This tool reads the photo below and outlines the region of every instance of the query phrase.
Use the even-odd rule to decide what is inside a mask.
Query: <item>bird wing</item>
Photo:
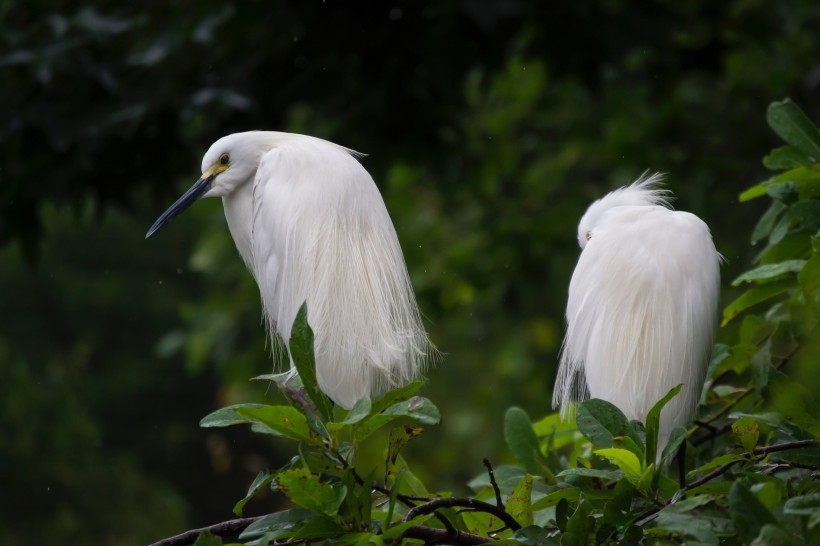
[[[569,403],[582,398],[577,378],[583,375],[591,396],[607,400],[619,407],[629,418],[643,420],[651,406],[675,385],[683,383],[685,388],[667,407],[662,418],[667,428],[690,418],[699,398],[716,324],[719,281],[719,258],[706,225],[693,215],[656,206],[623,206],[606,211],[581,255],[571,280],[567,308],[567,328],[553,403],[561,405],[565,415]]]
[[[403,384],[417,376],[429,345],[421,323],[397,237],[383,201],[371,177],[346,149],[318,139],[296,139],[276,147],[262,157],[254,182],[252,241],[254,268],[271,334],[277,332],[288,341],[293,320],[301,304],[307,300],[309,322],[315,334],[317,377],[320,387],[337,403],[349,408],[360,398]]]

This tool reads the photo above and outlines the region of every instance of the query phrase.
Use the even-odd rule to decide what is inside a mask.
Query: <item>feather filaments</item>
[[[612,192],[591,205],[579,224],[578,238],[582,251],[570,283],[566,315],[567,326],[553,398],[553,406],[561,406],[562,416],[569,417],[576,402],[588,396],[605,400],[617,406],[628,418],[643,422],[652,406],[677,384],[684,384],[681,392],[666,405],[661,413],[658,453],[665,445],[672,428],[688,424],[693,416],[700,397],[716,327],[719,286],[719,265],[721,258],[715,248],[707,225],[691,213],[671,210],[665,198],[667,192],[658,187],[661,175],[642,176],[631,185]]]
[[[223,153],[230,153],[232,166],[217,177],[211,195],[222,196],[229,228],[240,253],[259,286],[266,321],[271,337],[289,340],[293,321],[303,301],[307,303],[308,321],[313,330],[317,380],[320,388],[336,403],[348,409],[360,398],[374,396],[417,379],[434,351],[424,330],[396,233],[375,182],[348,149],[314,137],[275,132],[252,132],[230,135],[216,142],[203,159],[203,171]],[[242,180],[226,177],[235,167]]]

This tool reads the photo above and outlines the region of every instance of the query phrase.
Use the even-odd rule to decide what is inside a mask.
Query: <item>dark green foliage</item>
[[[384,452],[384,469],[361,478],[359,452],[372,440],[377,429],[401,417],[429,426],[439,423],[438,411],[428,399],[414,396],[418,383],[392,392],[373,402],[360,401],[348,412],[338,411],[320,432],[309,428],[306,416],[318,411],[311,402],[323,394],[304,395],[276,380],[286,397],[309,401],[304,406],[235,406],[218,411],[202,421],[205,426],[245,423],[264,426],[299,443],[299,455],[279,471],[260,473],[236,509],[240,512],[250,497],[269,485],[303,510],[279,512],[249,526],[239,538],[247,544],[263,544],[267,541],[324,541],[328,544],[382,544],[394,540],[474,544],[496,540],[500,544],[582,546],[589,544],[697,544],[724,545],[812,544],[820,530],[820,415],[814,395],[788,377],[820,320],[820,302],[814,293],[820,272],[809,269],[817,248],[814,219],[799,206],[815,199],[807,189],[820,184],[820,166],[811,166],[794,191],[763,191],[757,186],[743,195],[768,195],[782,204],[790,233],[810,241],[802,254],[767,263],[762,257],[784,239],[771,238],[756,267],[738,277],[733,284],[747,287],[724,317],[727,323],[746,310],[736,345],[715,347],[701,420],[689,431],[675,428],[667,445],[658,445],[658,429],[663,408],[681,389],[678,385],[652,407],[643,424],[628,421],[619,409],[604,400],[586,400],[577,407],[576,427],[562,425],[554,413],[533,424],[525,410],[511,406],[504,416],[504,440],[521,468],[503,466],[470,482],[477,495],[471,498],[452,497],[449,493],[428,493],[400,456],[401,448],[425,431],[418,426],[392,426]],[[815,158],[800,155],[819,134],[798,108],[788,101],[771,106],[769,121],[795,150],[793,159],[811,164]],[[313,365],[310,328],[294,327],[290,347],[301,347],[304,361]],[[678,485],[669,466],[684,441],[695,451],[681,463],[688,482]],[[760,287],[783,283],[786,288],[745,307],[736,303]],[[313,368],[301,367],[307,383],[315,382]],[[304,320],[304,307],[296,322]],[[761,316],[747,313],[763,309]]]
[[[199,159],[212,141],[230,132],[259,128],[314,134],[361,151],[393,217],[428,329],[447,358],[429,372],[424,394],[440,407],[444,422],[401,446],[394,471],[417,491],[423,482],[462,495],[486,455],[494,463],[502,492],[509,496],[525,475],[503,441],[504,409],[515,405],[535,417],[547,412],[569,277],[578,254],[574,228],[588,203],[648,169],[668,172],[677,207],[695,213],[711,225],[727,282],[741,274],[770,240],[781,242],[758,265],[808,259],[797,280],[816,293],[818,263],[805,254],[807,237],[794,231],[793,221],[810,222],[814,204],[800,205],[799,180],[767,185],[768,196],[737,207],[735,195],[770,168],[783,172],[813,165],[806,154],[778,140],[762,115],[773,98],[789,96],[817,121],[817,82],[820,6],[815,0],[708,2],[538,1],[318,2],[169,2],[0,2],[0,328],[0,534],[3,544],[139,544],[225,519],[264,468],[281,468],[293,455],[293,443],[259,421],[248,427],[191,427],[204,414],[239,402],[290,405],[269,382],[247,380],[273,371],[260,318],[258,290],[233,246],[218,200],[204,200],[147,243],[146,228],[199,174]],[[810,396],[820,391],[818,336],[766,315],[763,302],[729,323],[719,336],[725,353],[713,362],[717,374],[726,374],[707,395],[706,404],[743,395],[753,369],[756,389],[739,403],[759,425],[759,443],[805,437],[791,423],[774,418],[775,404],[750,409],[772,390],[772,370],[792,349],[790,335],[800,333],[801,344],[783,371]],[[551,469],[585,456],[574,427],[549,416],[531,423]],[[548,493],[536,478],[533,495],[548,508],[563,494],[573,508],[587,479],[567,476]],[[384,467],[389,425],[359,448],[364,473]],[[287,499],[263,486],[244,511],[248,516],[282,509]],[[769,461],[820,466],[816,451],[803,449],[768,454]],[[747,245],[754,224],[768,206],[773,211],[757,232],[758,248]],[[724,284],[725,303],[757,283]],[[701,446],[690,450],[690,468],[708,463]],[[617,473],[615,466],[602,460],[588,472]],[[325,459],[309,451],[309,467],[324,471]],[[307,414],[310,430],[321,432],[321,418]],[[787,300],[776,313],[803,314]],[[779,408],[791,412],[789,398],[777,395]],[[706,485],[710,494],[726,494],[728,487]],[[533,511],[538,529],[546,509]],[[406,458],[416,474],[401,472]],[[710,451],[727,447],[720,437]]]

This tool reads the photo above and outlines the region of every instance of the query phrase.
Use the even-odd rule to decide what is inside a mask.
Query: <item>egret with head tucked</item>
[[[307,301],[309,322],[315,334],[316,373],[319,386],[334,402],[349,409],[359,398],[376,395],[416,379],[434,351],[423,328],[396,232],[374,181],[349,149],[315,137],[277,132],[255,131],[229,135],[216,141],[204,156],[201,178],[157,220],[147,233],[146,239],[201,197],[221,197],[230,232],[241,256],[258,285],[270,334],[288,341],[292,324],[302,303]]]
[[[581,219],[578,230],[578,241],[582,251],[570,283],[566,315],[567,327],[553,399],[553,406],[560,405],[564,416],[571,412],[572,403],[588,396],[605,400],[617,406],[628,418],[643,422],[652,406],[676,385],[683,384],[682,391],[662,409],[659,434],[659,453],[675,426],[686,426],[694,416],[702,388],[716,328],[719,287],[719,255],[715,248],[707,225],[691,213],[671,210],[665,197],[667,191],[658,188],[661,175],[643,176],[631,185],[612,192],[592,204]]]

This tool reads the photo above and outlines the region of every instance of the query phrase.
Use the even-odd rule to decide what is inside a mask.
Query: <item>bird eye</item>
[[[589,241],[591,238],[591,232],[589,231],[587,231],[585,235],[586,240]]]
[[[229,154],[225,153],[223,153],[220,157],[218,162],[222,165],[228,165],[230,160],[230,158]]]

